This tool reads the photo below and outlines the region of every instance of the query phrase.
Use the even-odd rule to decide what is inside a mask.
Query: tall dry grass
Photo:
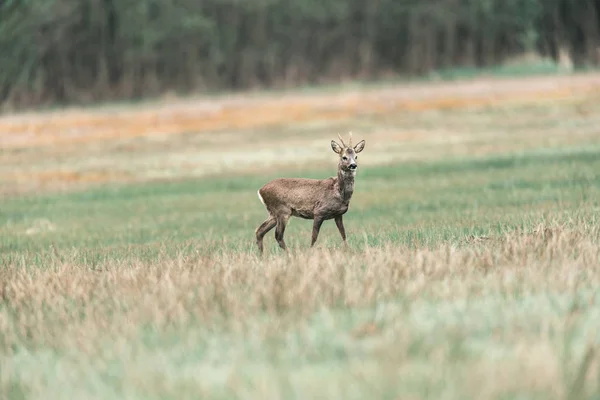
[[[101,270],[88,268],[76,251],[65,251],[42,269],[16,261],[0,269],[0,346],[4,358],[0,389],[6,396],[16,385],[31,398],[42,398],[51,385],[39,370],[22,375],[22,352],[49,349],[57,354],[77,355],[77,365],[86,365],[80,378],[85,383],[115,359],[127,362],[127,371],[111,380],[100,379],[103,387],[146,388],[144,393],[163,398],[185,393],[175,382],[183,379],[191,392],[212,396],[220,385],[199,375],[162,377],[173,385],[153,386],[153,374],[141,374],[147,355],[155,351],[144,332],[148,329],[162,344],[165,369],[180,369],[167,350],[172,340],[189,353],[212,342],[218,355],[217,365],[230,365],[229,377],[247,374],[243,384],[229,386],[231,396],[283,398],[287,390],[300,397],[323,392],[301,380],[280,387],[280,374],[300,373],[287,360],[297,358],[300,366],[313,356],[334,362],[337,356],[323,349],[344,347],[342,373],[331,375],[331,385],[343,385],[352,374],[364,374],[365,380],[357,393],[368,387],[396,394],[408,393],[399,378],[417,374],[432,391],[419,392],[411,398],[430,398],[442,379],[458,380],[445,398],[459,398],[462,394],[486,400],[510,393],[542,393],[545,398],[577,398],[600,393],[598,353],[600,320],[600,227],[583,221],[569,227],[549,223],[529,232],[515,232],[502,237],[471,238],[457,246],[443,244],[433,248],[407,248],[390,243],[361,250],[304,250],[262,259],[251,253],[230,253],[202,255],[201,251],[161,257],[155,262],[130,259],[105,263]],[[251,373],[252,368],[267,367],[263,372],[273,385],[262,387],[260,375]],[[318,318],[323,342],[314,348],[314,320]],[[187,363],[198,368],[213,365],[200,355]],[[365,363],[354,365],[357,358],[364,357]],[[274,347],[275,355],[264,359]],[[247,350],[254,343],[256,354]]]

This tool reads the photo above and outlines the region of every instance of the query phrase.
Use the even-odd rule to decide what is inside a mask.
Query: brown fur
[[[311,247],[315,245],[321,225],[325,220],[334,219],[345,244],[346,236],[343,221],[343,215],[347,212],[354,189],[355,174],[357,169],[356,154],[363,150],[365,144],[364,139],[352,148],[352,137],[350,133],[350,140],[348,146],[341,140],[342,146],[331,140],[331,147],[339,156],[338,170],[337,177],[331,177],[326,179],[288,178],[279,178],[269,182],[259,189],[258,193],[259,197],[267,209],[269,216],[256,230],[256,238],[258,247],[261,255],[263,251],[263,239],[267,232],[276,227],[275,237],[280,247],[286,251],[287,247],[283,238],[287,222],[291,216],[314,220]]]

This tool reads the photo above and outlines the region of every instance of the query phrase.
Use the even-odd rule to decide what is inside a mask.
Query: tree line
[[[336,81],[349,78],[375,78],[389,74],[416,75],[442,68],[464,66],[482,67],[501,63],[509,57],[526,52],[534,52],[556,59],[566,54],[576,68],[600,64],[600,0],[0,0],[0,103],[22,106],[73,102],[82,103],[115,99],[134,99],[174,91],[180,93],[283,86]]]

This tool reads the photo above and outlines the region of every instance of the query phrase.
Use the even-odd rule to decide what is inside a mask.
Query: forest
[[[499,64],[519,54],[533,53],[556,60],[566,57],[574,68],[588,68],[600,64],[600,0],[229,0],[0,0],[0,104],[21,107],[69,103],[84,104],[105,101],[139,99],[173,92],[180,94],[259,88],[276,88],[357,79],[369,80],[392,76],[418,76],[440,69],[458,67],[483,67]]]

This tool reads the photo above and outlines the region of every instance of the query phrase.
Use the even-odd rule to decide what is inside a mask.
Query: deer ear
[[[331,142],[331,146],[334,152],[338,154],[341,154],[342,150],[343,150],[341,146],[339,144],[332,140]]]
[[[361,140],[355,147],[354,145],[354,151],[355,153],[359,153],[364,149],[365,145],[365,140]]]

